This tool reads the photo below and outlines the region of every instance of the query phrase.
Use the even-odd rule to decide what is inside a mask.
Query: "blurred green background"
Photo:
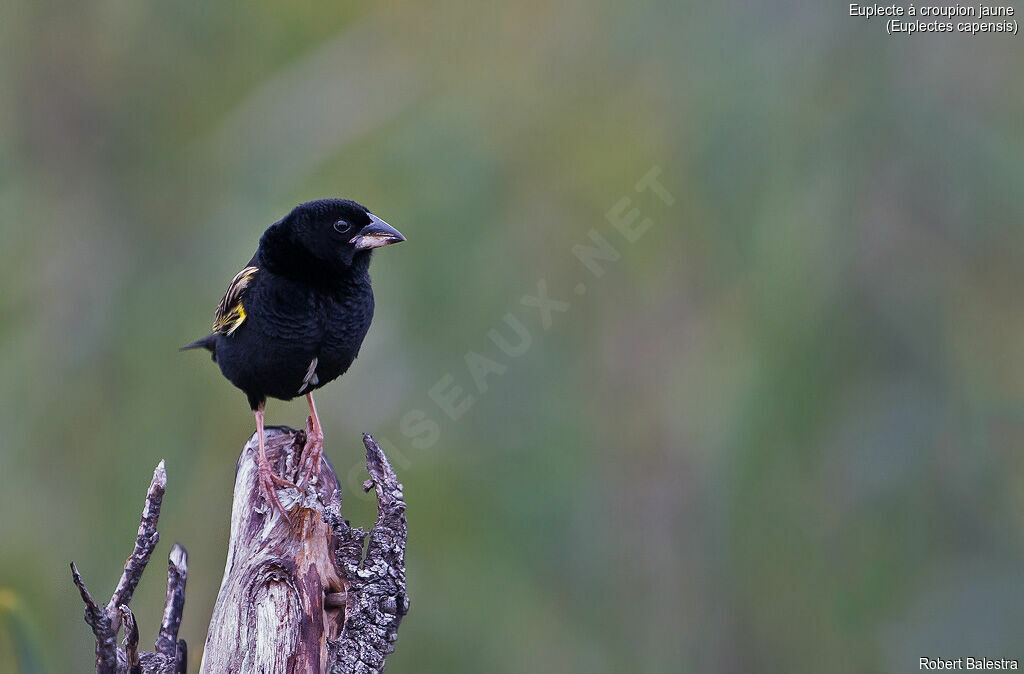
[[[93,643],[66,565],[75,559],[95,594],[108,597],[133,540],[145,488],[156,463],[166,457],[169,482],[155,558],[133,604],[146,642],[155,637],[165,589],[164,560],[173,540],[191,552],[184,631],[195,672],[223,568],[234,462],[254,423],[245,401],[205,357],[175,348],[204,334],[225,284],[248,259],[262,230],[300,201],[333,195],[356,198],[401,230],[410,240],[375,256],[377,319],[354,369],[319,395],[329,457],[343,479],[349,518],[368,525],[376,510],[360,491],[363,431],[382,437],[406,486],[410,527],[408,569],[412,601],[389,672],[915,672],[920,656],[1023,658],[1024,619],[1024,202],[1024,43],[1014,37],[926,35],[890,39],[881,22],[852,18],[840,3],[524,2],[502,8],[462,3],[163,3],[116,0],[83,3],[7,1],[0,30],[0,672],[91,672]],[[598,277],[572,253],[594,230],[617,250]],[[506,356],[490,338],[491,329],[516,342],[507,314],[531,335],[525,354]],[[607,218],[615,208],[652,221],[630,244]],[[302,425],[305,404],[270,402],[268,423]],[[531,301],[541,280],[560,305],[547,328]],[[481,392],[465,360],[473,352],[493,361]],[[455,421],[437,404],[438,390],[470,407]],[[670,199],[635,184],[654,168]],[[437,440],[411,431],[424,418],[436,425]]]

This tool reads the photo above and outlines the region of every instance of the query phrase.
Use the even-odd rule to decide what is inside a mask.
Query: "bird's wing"
[[[248,266],[238,273],[230,283],[226,292],[216,309],[212,328],[213,332],[225,335],[230,335],[242,325],[246,318],[246,312],[242,302],[247,287],[252,283],[259,270],[254,266]]]

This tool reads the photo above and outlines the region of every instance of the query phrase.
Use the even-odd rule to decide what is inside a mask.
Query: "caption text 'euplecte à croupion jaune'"
[[[850,3],[848,15],[866,20],[879,19],[884,21],[887,34],[893,35],[912,35],[920,33],[957,33],[973,35],[1003,34],[1018,35],[1018,24],[1015,7],[1007,5],[965,4],[937,5],[918,5],[913,3],[905,5],[887,5]]]

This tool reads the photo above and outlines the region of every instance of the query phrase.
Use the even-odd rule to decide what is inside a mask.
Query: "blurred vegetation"
[[[203,333],[226,283],[251,254],[261,230],[299,201],[326,196],[356,197],[409,236],[374,261],[378,317],[354,370],[320,395],[330,458],[344,479],[350,517],[368,524],[374,505],[359,494],[360,431],[386,438],[410,501],[409,575],[413,602],[389,672],[737,672],[908,671],[921,655],[1019,657],[1024,618],[1024,312],[1022,41],[1004,36],[887,38],[882,25],[809,3],[521,3],[501,8],[463,3],[82,3],[9,1],[0,28],[0,587],[0,671],[90,672],[93,645],[66,564],[74,558],[97,595],[108,594],[131,544],[147,480],[161,457],[170,474],[158,553],[134,603],[145,640],[155,637],[164,590],[161,558],[176,539],[191,551],[184,633],[197,664],[223,567],[234,459],[253,426],[245,401],[207,359],[174,350]],[[622,255],[596,279],[570,251],[594,229]],[[529,330],[533,343],[521,357],[507,357],[487,338],[510,311]],[[605,216],[624,197],[654,225],[630,245]],[[455,422],[428,393],[447,374],[474,404]],[[544,329],[539,311],[520,302],[544,279],[551,296],[572,304]],[[470,351],[501,364],[481,394],[465,363]],[[417,410],[440,426],[436,444],[404,431],[402,418]],[[269,422],[301,425],[303,404],[270,402]],[[633,187],[655,165],[674,205]]]

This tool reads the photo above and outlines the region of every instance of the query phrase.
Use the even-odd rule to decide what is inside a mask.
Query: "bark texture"
[[[407,534],[403,488],[383,451],[370,435],[364,435],[367,467],[370,477],[363,485],[365,491],[375,489],[378,505],[378,519],[369,534],[341,519],[340,509],[327,510],[324,516],[332,527],[335,559],[347,584],[346,616],[341,636],[330,643],[331,657],[329,672],[333,674],[370,674],[383,671],[386,656],[393,652],[400,622],[410,607],[405,575],[405,554]],[[364,557],[362,545],[368,534],[369,542]]]

